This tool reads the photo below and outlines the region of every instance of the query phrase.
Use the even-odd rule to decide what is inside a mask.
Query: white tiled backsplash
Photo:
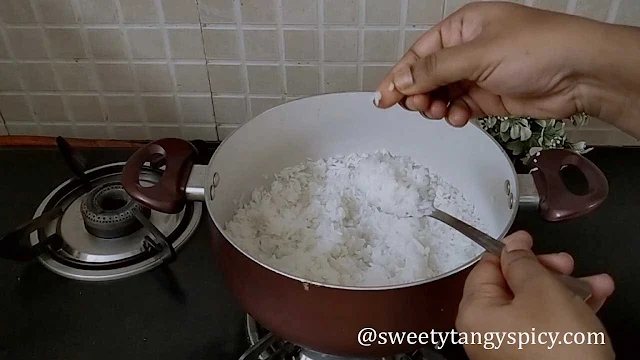
[[[240,124],[272,107],[297,97],[327,92],[373,89],[394,63],[423,32],[469,0],[0,0],[0,110],[5,126],[0,126],[0,135],[60,135],[73,137],[113,139],[151,139],[169,136],[221,140]],[[523,4],[583,15],[611,22],[640,25],[640,0],[519,0]],[[636,140],[595,120],[586,129],[572,132],[570,136],[596,144],[636,145]]]

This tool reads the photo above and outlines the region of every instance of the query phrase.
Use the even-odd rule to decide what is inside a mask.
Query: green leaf
[[[534,156],[537,153],[543,150],[543,148],[541,147],[531,147],[529,150],[529,154],[530,156]]]
[[[503,120],[500,125],[500,132],[504,133],[505,132],[508,130],[509,130],[510,125],[511,125],[509,121],[507,120]]]
[[[580,127],[588,123],[590,116],[583,112],[582,113],[571,115],[570,119],[572,123],[575,127]]]
[[[525,141],[529,139],[531,137],[532,133],[531,129],[527,127],[523,127],[520,132],[520,140]]]
[[[520,126],[516,124],[515,124],[511,126],[510,133],[510,137],[513,139],[518,139],[520,136]]]
[[[524,142],[517,141],[513,141],[515,142],[510,142],[506,144],[506,148],[510,150],[511,150],[514,155],[519,155],[524,152],[525,144]]]
[[[503,142],[507,142],[510,138],[508,133],[504,132],[501,132],[499,136],[500,136],[500,138]]]

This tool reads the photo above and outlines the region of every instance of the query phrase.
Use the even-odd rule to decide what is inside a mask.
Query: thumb
[[[414,63],[399,66],[393,73],[393,83],[396,89],[406,96],[425,93],[432,91],[440,87],[445,86],[463,80],[468,80],[475,81],[483,66],[485,56],[483,56],[478,52],[479,47],[471,42],[451,47],[442,49],[419,59]]]
[[[519,231],[505,238],[506,243],[501,258],[501,266],[504,277],[513,294],[517,295],[531,288],[535,281],[545,281],[550,275],[549,271],[540,263],[536,255],[531,251],[532,243],[532,239],[530,235],[523,231]]]

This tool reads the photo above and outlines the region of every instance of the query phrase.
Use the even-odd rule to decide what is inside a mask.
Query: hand
[[[530,234],[520,231],[505,238],[506,246],[500,259],[493,255],[486,253],[467,278],[456,322],[457,330],[463,332],[531,332],[534,327],[536,332],[560,332],[560,341],[565,332],[601,332],[605,334],[606,345],[593,345],[561,344],[549,349],[550,344],[524,345],[521,351],[517,345],[503,344],[498,350],[486,350],[480,345],[464,345],[469,358],[477,360],[536,359],[562,360],[567,359],[592,359],[602,360],[615,358],[608,336],[603,326],[594,313],[602,306],[606,298],[611,295],[614,289],[613,280],[606,274],[582,278],[591,284],[593,297],[586,303],[569,291],[547,268],[569,275],[573,269],[573,259],[566,253],[536,256],[531,252],[532,240]]]
[[[464,126],[470,118],[488,115],[506,116],[513,115],[563,119],[583,111],[640,136],[640,122],[629,124],[623,122],[640,116],[640,68],[630,58],[629,52],[640,54],[637,44],[640,39],[640,29],[602,23],[575,16],[540,10],[515,4],[482,2],[466,5],[422,35],[378,87],[381,97],[378,107],[387,108],[399,102],[408,110],[421,111],[424,116],[433,119],[446,118],[453,126]]]

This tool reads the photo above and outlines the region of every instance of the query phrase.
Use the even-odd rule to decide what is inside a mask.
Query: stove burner
[[[203,204],[199,202],[187,202],[180,212],[169,214],[151,210],[134,201],[126,192],[121,184],[122,173],[125,163],[115,163],[87,169],[85,159],[61,137],[55,139],[63,159],[75,176],[62,183],[41,202],[32,219],[0,238],[0,257],[21,261],[27,261],[36,258],[47,268],[60,275],[73,279],[92,281],[115,280],[135,275],[157,267],[162,268],[172,292],[178,288],[168,265],[176,260],[178,251],[193,234],[200,220]],[[139,185],[147,187],[154,186],[162,179],[163,170],[148,163],[139,172]],[[206,147],[201,153],[207,155]],[[205,159],[199,158],[199,162],[204,163]]]
[[[30,234],[29,239],[31,246],[43,244],[53,236],[60,239],[57,246],[46,246],[38,258],[43,265],[56,273],[69,278],[88,281],[102,281],[120,279],[135,275],[159,266],[163,266],[175,260],[177,252],[193,234],[202,214],[202,203],[188,203],[179,214],[166,214],[148,209],[139,205],[128,196],[120,184],[124,163],[114,163],[86,170],[83,174],[83,179],[73,178],[66,181],[48,195],[36,210],[35,218],[55,208],[64,209],[62,215]],[[150,186],[159,182],[162,172],[145,165],[140,175],[141,186]]]
[[[302,348],[286,341],[278,339],[271,333],[258,324],[248,313],[246,316],[246,325],[247,337],[251,346],[238,360],[446,360],[442,355],[431,349],[427,348],[420,349],[408,354],[401,354],[373,359],[348,358],[325,354]]]
[[[83,200],[81,206],[81,212],[86,230],[91,234],[97,237],[107,239],[119,238],[131,234],[140,229],[143,225],[135,218],[134,211],[138,210],[142,212],[147,219],[150,215],[151,211],[131,199],[124,189],[122,185],[118,183],[107,183],[99,186],[90,191]]]

